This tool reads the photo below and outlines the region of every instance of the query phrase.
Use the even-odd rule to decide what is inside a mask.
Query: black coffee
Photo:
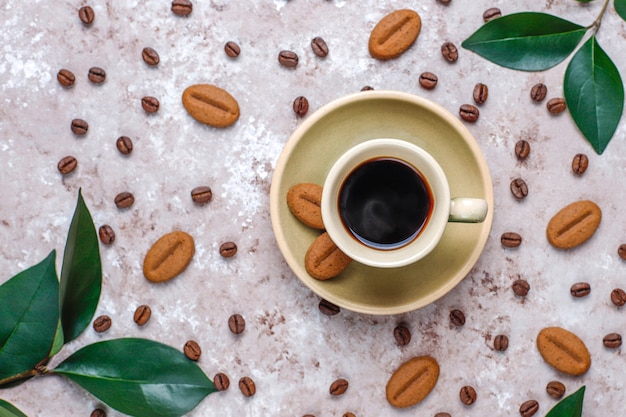
[[[403,161],[393,158],[383,157],[366,161],[354,169],[348,176],[342,185],[339,197],[339,210],[342,221],[353,236],[364,244],[382,250],[396,249],[410,242],[418,236],[426,223],[432,211],[433,203],[432,193],[424,179],[416,169]]]

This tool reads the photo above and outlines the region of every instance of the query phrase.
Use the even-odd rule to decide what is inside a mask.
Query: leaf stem
[[[588,29],[593,29],[595,35],[595,33],[597,33],[601,25],[601,22],[609,4],[610,0],[605,0],[604,4],[598,16],[593,23],[589,26],[588,25]]]
[[[48,372],[46,368],[42,366],[38,366],[30,370],[25,371],[15,375],[1,379],[0,380],[0,387],[32,377],[44,374]]]

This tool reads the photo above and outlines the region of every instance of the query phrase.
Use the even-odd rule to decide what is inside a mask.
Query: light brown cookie
[[[287,194],[287,204],[293,215],[306,225],[310,227],[322,230],[324,229],[321,212],[321,206],[322,186],[311,183],[300,183],[291,187]]]
[[[439,374],[439,366],[437,361],[433,358],[429,356],[423,356],[410,359],[402,364],[391,376],[386,386],[386,396],[388,401],[393,407],[404,408],[415,405],[424,399],[433,389],[437,382]]]
[[[372,31],[369,38],[368,48],[371,56],[380,60],[386,60],[396,58],[402,54],[411,47],[416,40],[421,30],[421,20],[419,15],[415,11],[408,9],[401,9],[388,14],[379,21]]]
[[[339,249],[331,239],[326,231],[317,238],[314,241],[305,254],[305,269],[314,279],[325,280],[335,277],[339,274],[353,261]]]
[[[238,119],[240,115],[240,111],[238,103],[233,96],[226,91],[214,85],[206,84],[199,84],[191,86],[184,90],[182,97],[182,102],[184,107],[193,118],[200,122],[214,127],[225,128],[235,123]]]
[[[175,277],[185,270],[189,264],[195,252],[195,247],[193,238],[187,233],[180,231],[174,231],[163,236],[156,241],[148,251],[145,257],[143,265],[143,270],[145,278],[149,281],[157,283],[168,281]]]
[[[601,221],[602,215],[601,209],[594,202],[587,200],[583,200],[568,205],[555,214],[549,222],[546,231],[546,235],[550,244],[557,248],[564,249],[569,249],[577,246],[588,240],[594,233],[598,227]]]
[[[589,369],[591,362],[590,354],[586,346],[582,340],[572,332],[559,327],[548,327],[541,330],[538,335],[536,343],[539,351],[544,360],[550,365],[561,372],[572,375],[579,375],[583,374]]]

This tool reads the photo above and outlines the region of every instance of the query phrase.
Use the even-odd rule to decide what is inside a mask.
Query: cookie
[[[321,213],[321,206],[322,186],[311,183],[302,183],[294,185],[290,188],[287,194],[287,204],[292,214],[299,220],[306,225],[313,228],[323,230],[324,226]]]
[[[227,127],[235,123],[238,119],[240,115],[240,111],[238,103],[233,96],[226,91],[214,85],[206,84],[197,84],[189,87],[184,90],[182,97],[183,106],[194,119],[200,122],[214,127],[223,128]]]
[[[143,271],[145,278],[149,281],[157,283],[168,281],[175,277],[185,270],[189,264],[195,252],[195,247],[193,238],[187,233],[180,231],[174,231],[163,236],[156,241],[148,251],[145,257],[143,265]]]
[[[602,215],[601,209],[594,202],[587,200],[583,200],[568,205],[555,214],[549,222],[546,231],[546,235],[549,243],[556,248],[565,249],[569,249],[577,246],[588,240],[594,233],[598,227],[601,221]]]
[[[419,15],[415,11],[408,9],[401,9],[388,14],[379,21],[372,31],[369,38],[368,48],[371,56],[380,60],[386,60],[398,57],[411,47],[416,40],[421,30],[421,20]]]
[[[541,330],[538,335],[536,343],[539,351],[544,360],[550,365],[561,372],[571,375],[579,375],[583,374],[589,369],[591,362],[590,354],[586,346],[582,340],[572,332],[559,327],[548,327]]]
[[[439,374],[439,364],[435,359],[429,356],[413,357],[399,366],[391,376],[386,386],[386,396],[388,401],[393,407],[404,408],[412,406],[423,400],[433,389],[437,382]]]
[[[337,276],[353,261],[339,249],[331,239],[326,231],[316,238],[305,254],[305,270],[314,278],[320,280],[326,280]]]

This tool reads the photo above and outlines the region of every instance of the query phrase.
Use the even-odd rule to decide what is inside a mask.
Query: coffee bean
[[[620,307],[626,304],[626,292],[620,288],[615,288],[617,289],[612,290],[610,297],[613,304],[619,307]]]
[[[84,135],[88,132],[88,128],[89,128],[88,124],[85,120],[76,118],[78,119],[73,119],[71,122],[71,131],[75,134],[80,136]]]
[[[233,242],[228,241],[230,242],[225,242],[220,245],[219,252],[222,257],[227,258],[233,257],[237,252],[237,245]]]
[[[560,399],[565,394],[566,388],[564,384],[559,381],[551,381],[547,384],[546,388],[546,392],[552,397],[556,399]]]
[[[459,327],[464,325],[466,320],[465,315],[462,310],[456,309],[452,309],[454,310],[451,310],[449,315],[451,323],[455,326]]]
[[[198,186],[191,190],[191,197],[193,201],[198,204],[205,204],[209,202],[212,198],[212,191],[210,187],[206,186]]]
[[[245,397],[250,397],[255,395],[256,391],[256,387],[254,381],[249,377],[245,376],[239,380],[239,386],[240,390]]]
[[[133,149],[133,143],[131,139],[129,137],[125,136],[120,136],[116,141],[116,146],[119,152],[125,155],[127,155],[131,153]]]
[[[420,75],[419,80],[419,82],[420,86],[428,90],[431,90],[435,88],[438,82],[438,77],[434,74],[430,72],[424,72]]]
[[[446,4],[448,4],[452,1],[450,0],[439,0],[440,3],[448,5]]]
[[[228,389],[230,385],[230,381],[228,376],[226,374],[219,372],[221,373],[217,373],[214,377],[213,384],[214,382],[215,388],[219,391],[224,391]]]
[[[123,209],[131,207],[134,203],[134,196],[132,193],[128,192],[122,192],[115,196],[114,202],[117,207],[121,209]]]
[[[293,105],[293,109],[296,114],[301,117],[305,116],[307,113],[309,109],[309,105],[308,101],[306,97],[300,96],[294,100]]]
[[[574,157],[572,161],[572,170],[575,174],[580,175],[581,175],[587,170],[589,161],[588,162],[588,158],[585,154],[579,153],[574,156]]]
[[[192,340],[188,340],[185,344],[183,348],[184,353],[187,358],[193,361],[197,361],[200,358],[201,354],[201,349],[199,345],[196,341]]]
[[[95,17],[95,13],[91,7],[89,6],[82,6],[78,11],[78,15],[80,20],[86,25],[90,25],[93,21]]]
[[[60,84],[64,87],[71,87],[74,85],[75,81],[75,75],[69,70],[65,69],[61,69],[57,74],[57,79]]]
[[[618,255],[622,260],[626,260],[626,243],[624,243],[619,246],[617,251]]]
[[[101,315],[94,320],[93,325],[94,330],[99,333],[107,331],[111,326],[112,322],[111,318],[109,316],[105,315]]]
[[[239,56],[241,51],[240,46],[236,43],[232,41],[227,41],[224,47],[225,52],[228,57],[235,58]]]
[[[228,326],[231,332],[235,334],[242,334],[245,329],[245,319],[239,314],[234,314],[229,317],[228,322]]]
[[[92,82],[98,84],[99,84],[103,83],[106,79],[106,74],[105,70],[99,67],[91,67],[88,72],[88,79]]]
[[[451,42],[445,42],[441,47],[441,52],[445,60],[451,63],[456,62],[458,59],[458,50],[456,46]]]
[[[579,298],[584,297],[590,294],[591,288],[589,283],[584,282],[580,282],[572,285],[570,289],[570,292],[573,297],[575,297]]]
[[[173,0],[171,6],[171,11],[175,14],[179,16],[187,16],[191,14],[193,7],[192,2],[188,0]]]
[[[539,403],[535,400],[528,400],[521,404],[521,405],[519,409],[520,415],[523,417],[530,417],[534,415],[539,409]]]
[[[411,339],[411,333],[407,326],[403,324],[400,324],[394,328],[393,334],[396,341],[399,346],[403,346],[408,345]]]
[[[357,416],[353,413],[351,412],[347,412],[345,413],[344,413],[342,417],[355,417]]]
[[[565,99],[561,98],[552,98],[547,102],[546,106],[548,110],[551,114],[559,114],[566,110],[566,103]]]
[[[620,347],[622,344],[622,338],[620,334],[616,333],[611,333],[604,336],[603,341],[603,345],[608,348],[614,349]]]
[[[160,104],[158,99],[154,97],[150,96],[146,96],[141,99],[141,104],[144,110],[148,113],[156,113],[159,109]]]
[[[339,313],[341,308],[332,303],[324,299],[321,299],[318,306],[320,311],[324,314],[328,316],[333,316]]]
[[[99,237],[102,243],[106,245],[111,245],[115,240],[115,233],[111,226],[104,224],[106,225],[102,225],[99,229]]]
[[[478,108],[472,105],[468,104],[465,104],[460,106],[459,113],[460,117],[464,120],[468,122],[472,123],[477,121],[479,117],[479,112]]]
[[[348,381],[345,379],[341,378],[336,380],[330,385],[329,391],[331,395],[336,396],[344,394],[347,390],[349,385]]]
[[[522,242],[522,238],[518,233],[514,232],[506,232],[501,235],[501,243],[503,247],[510,248],[515,248],[520,246]]]
[[[484,22],[487,22],[491,20],[502,16],[501,10],[497,7],[493,7],[486,10],[483,14],[483,18]]]
[[[529,155],[531,149],[530,145],[527,141],[522,139],[517,142],[515,146],[515,154],[517,158],[521,160],[526,159]]]
[[[153,48],[149,47],[145,47],[142,51],[142,58],[145,63],[150,66],[154,66],[158,65],[160,61],[160,57],[158,53]]]
[[[513,282],[512,287],[513,291],[517,296],[524,297],[529,293],[530,287],[529,283],[525,280],[521,279],[518,279]]]
[[[324,39],[320,37],[316,37],[312,39],[311,43],[311,47],[315,55],[322,58],[327,56],[329,52],[329,49]]]
[[[147,305],[140,305],[135,311],[133,318],[134,322],[138,325],[140,326],[144,326],[149,320],[151,316],[151,308]]]
[[[497,351],[503,352],[507,350],[509,345],[509,340],[507,336],[506,335],[498,334],[494,339],[494,349]]]
[[[102,409],[98,408],[99,409],[95,409],[91,412],[90,417],[105,417],[107,416],[106,412]]]
[[[471,386],[465,386],[461,388],[459,395],[461,402],[466,405],[471,405],[476,401],[477,397],[477,395],[475,389]]]
[[[280,52],[278,56],[278,60],[281,65],[285,67],[291,68],[295,68],[298,64],[299,59],[297,54],[294,52],[286,50],[284,50]]]
[[[488,86],[482,83],[477,83],[474,88],[473,93],[473,98],[475,103],[481,105],[479,104],[484,104],[487,100],[489,92],[488,90]]]
[[[519,200],[524,199],[528,194],[528,187],[524,180],[520,178],[517,178],[511,181],[510,190],[514,197]]]
[[[72,172],[76,169],[77,165],[77,161],[75,157],[71,156],[67,156],[65,157],[64,157],[58,162],[57,167],[58,170],[62,175],[66,175]]]
[[[362,87],[360,91],[373,91],[374,89],[373,87],[369,86],[365,86],[363,87]]]
[[[530,96],[532,100],[536,102],[540,102],[544,100],[546,98],[547,94],[547,88],[545,84],[541,83],[536,83],[531,89]]]
[[[446,412],[439,412],[435,414],[434,417],[451,417],[451,414],[450,414]]]

